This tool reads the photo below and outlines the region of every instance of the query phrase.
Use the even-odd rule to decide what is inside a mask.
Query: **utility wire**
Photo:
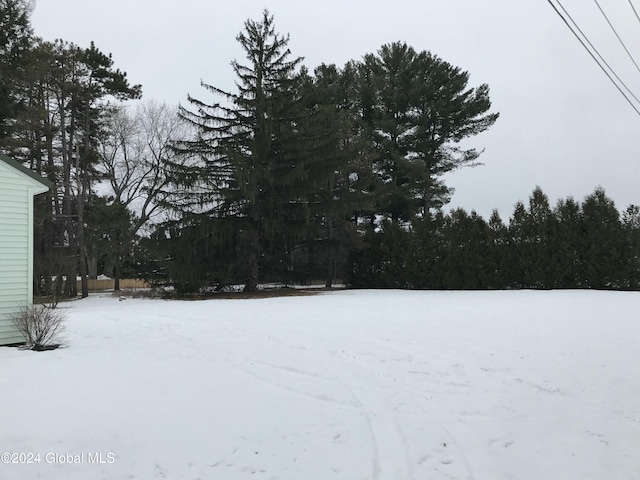
[[[618,81],[637,102],[640,103],[640,99],[635,95],[621,78],[617,75],[615,71],[604,58],[575,21],[559,0],[557,0],[558,3],[567,17],[569,18],[575,27],[598,57],[615,77]],[[592,53],[586,46],[572,28],[563,17],[564,20],[572,31],[591,55],[593,57]],[[598,60],[594,58],[595,61],[603,68]],[[609,76],[606,70],[605,73]],[[609,77],[613,81],[613,80]]]
[[[547,0],[552,7],[574,35],[605,74],[640,117],[640,110],[638,109],[615,81],[610,74],[600,62],[567,20],[562,14],[551,0]],[[613,74],[627,90],[635,100],[640,102],[637,98],[622,81],[595,48],[581,30],[570,15],[562,5],[560,0],[557,0],[559,5],[571,20],[575,26],[585,38],[585,39],[611,71]]]
[[[635,15],[639,22],[640,22],[640,17],[633,4],[631,1],[632,0],[628,0],[629,3]]]
[[[594,0],[595,4],[596,4],[609,25],[612,30],[621,44],[638,71],[640,72],[640,68],[618,33],[599,3],[598,0]]]

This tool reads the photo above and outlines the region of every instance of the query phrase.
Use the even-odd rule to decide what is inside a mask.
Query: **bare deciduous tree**
[[[114,202],[118,202],[131,210],[137,216],[131,233],[137,233],[161,213],[161,205],[167,194],[167,188],[171,180],[167,173],[166,163],[175,161],[175,155],[171,148],[171,141],[177,138],[185,138],[187,126],[177,115],[177,109],[154,101],[140,103],[133,112],[124,107],[118,109],[112,114],[111,125],[112,134],[102,143],[101,158],[101,170],[110,187]]]
[[[134,110],[121,107],[112,112],[107,130],[109,134],[102,141],[99,153],[100,161],[99,170],[104,183],[108,188],[108,205],[127,210],[133,215],[127,220],[126,237],[131,245],[137,235],[147,233],[152,229],[151,224],[161,220],[166,213],[163,206],[171,192],[171,184],[170,165],[183,162],[183,157],[177,157],[172,147],[172,142],[177,138],[184,138],[187,134],[188,125],[176,114],[178,109],[152,100],[138,104]],[[127,252],[117,249],[111,253],[113,264],[113,276],[115,280],[115,290],[119,290],[120,271]],[[98,261],[94,256],[94,265]]]

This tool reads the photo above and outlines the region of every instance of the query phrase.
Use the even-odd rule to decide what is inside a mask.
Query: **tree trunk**
[[[94,279],[96,279],[98,274],[97,272],[98,270],[98,260],[95,254],[88,259],[88,274],[89,278]],[[94,252],[95,251],[95,247],[93,247]]]
[[[424,197],[424,218],[428,217],[430,213],[432,196],[431,193],[426,193]]]
[[[246,292],[254,292],[258,290],[259,272],[259,255],[260,251],[258,227],[254,225],[250,234],[250,243],[248,255],[248,275],[245,283],[244,290]]]
[[[79,271],[81,278],[81,294],[82,298],[88,297],[88,289],[87,250],[85,240],[84,215],[84,206],[86,201],[87,193],[89,187],[88,183],[88,173],[85,167],[81,175],[81,178],[79,183],[78,202],[78,206],[77,239],[79,259]],[[79,168],[79,151],[78,153],[78,160],[75,168]]]
[[[66,273],[63,291],[63,296],[66,298],[73,298],[77,296],[77,283],[76,285],[77,266],[74,264],[65,265],[65,269]]]
[[[116,291],[120,291],[120,272],[119,259],[115,262],[114,269],[114,290]]]
[[[246,292],[253,292],[257,291],[258,287],[259,269],[257,260],[257,256],[255,252],[250,252],[248,260],[249,260],[249,267],[248,276],[245,283],[244,290]]]
[[[334,280],[335,272],[335,252],[334,239],[333,218],[329,217],[327,220],[327,237],[329,244],[328,260],[327,263],[328,264],[326,281],[325,286],[327,288],[331,288]]]
[[[82,298],[88,297],[88,280],[86,260],[86,256],[82,252],[80,255],[80,265],[81,287],[81,294]]]
[[[84,235],[83,218],[83,209],[82,207],[78,209],[79,216],[77,236],[78,250],[78,258],[79,262],[78,267],[79,274],[81,278],[81,294],[82,298],[88,297],[88,282],[87,259],[87,254]]]
[[[244,292],[255,292],[258,288],[259,274],[260,244],[259,217],[256,206],[252,205],[250,208],[250,224],[248,256],[247,255],[248,265],[248,273],[244,288]]]

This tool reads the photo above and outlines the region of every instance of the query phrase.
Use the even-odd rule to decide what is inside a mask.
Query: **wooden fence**
[[[113,290],[115,286],[115,279],[88,279],[88,291],[96,291]],[[149,285],[144,280],[138,279],[120,279],[120,289],[126,289],[149,288]],[[81,291],[81,281],[77,280],[77,287],[78,291]]]

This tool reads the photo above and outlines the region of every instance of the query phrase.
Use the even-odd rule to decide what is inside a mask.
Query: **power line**
[[[551,0],[547,0],[552,7],[593,59],[598,65],[613,84],[623,96],[640,117],[640,110],[638,109],[615,81],[610,74],[594,54],[588,47],[583,40],[574,29],[566,18],[562,14]],[[557,0],[559,5],[585,39],[597,54],[605,65],[610,69],[612,73],[627,90],[636,101],[640,102],[638,99],[607,63],[597,50],[584,34],[577,24],[563,6],[559,0]]]
[[[597,0],[594,0],[595,4],[596,4],[609,25],[629,57],[635,66],[640,73],[640,68],[634,59],[632,55],[628,49],[613,25],[604,11]]]
[[[640,103],[640,99],[635,95],[621,78],[617,75],[615,71],[604,58],[575,21],[559,0],[557,0],[564,13],[571,21],[575,27],[598,57],[615,77],[618,81],[637,102]],[[587,50],[593,58],[593,54],[586,46],[564,18],[565,22]],[[619,88],[617,85],[605,70],[605,73],[615,85]],[[598,60],[594,58],[594,59],[604,71],[604,69]],[[624,92],[623,95],[627,98]]]
[[[635,15],[639,22],[640,22],[640,17],[633,4],[631,1],[632,0],[628,0],[629,3]]]

